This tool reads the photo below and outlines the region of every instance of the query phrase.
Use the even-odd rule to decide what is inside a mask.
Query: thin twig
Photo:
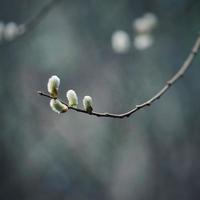
[[[4,44],[16,42],[19,39],[25,35],[29,32],[33,30],[42,20],[49,12],[51,10],[59,3],[63,0],[51,0],[45,4],[38,12],[38,13],[24,23],[23,23],[18,26],[23,30],[21,34],[17,35],[16,37],[11,40],[5,40],[1,41],[0,45],[4,45]]]
[[[176,81],[182,77],[186,71],[191,65],[200,48],[200,34],[197,38],[191,51],[186,59],[179,69],[169,81],[167,81],[163,88],[154,96],[150,99],[142,103],[135,106],[134,108],[127,112],[119,114],[105,113],[91,112],[93,113],[87,113],[85,110],[77,108],[69,107],[67,103],[61,100],[60,100],[63,104],[67,105],[69,109],[74,110],[78,112],[85,113],[91,115],[93,115],[99,117],[122,118],[120,119],[131,116],[134,113],[142,108],[150,106],[150,105],[164,95],[171,86],[176,83]],[[40,91],[37,93],[48,98],[52,99],[52,97],[50,95]]]

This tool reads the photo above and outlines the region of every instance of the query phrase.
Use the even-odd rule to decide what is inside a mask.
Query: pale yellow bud
[[[68,100],[68,105],[71,107],[77,108],[78,102],[78,98],[74,90],[68,90],[66,94],[66,96]]]
[[[10,22],[6,24],[4,30],[4,39],[8,41],[11,41],[17,37],[19,33],[19,30],[17,24],[14,22]]]
[[[147,13],[145,14],[141,17],[138,18],[134,20],[133,25],[134,30],[139,34],[149,33],[156,27],[158,23],[158,19],[156,15],[152,13]]]
[[[128,51],[130,48],[130,38],[127,32],[126,32],[122,30],[118,30],[114,32],[111,39],[111,44],[113,49],[115,53],[120,53],[122,54],[128,52]]]
[[[47,86],[48,91],[51,95],[53,97],[57,97],[58,93],[59,86],[60,84],[60,80],[58,76],[55,75],[53,76],[50,78],[49,78]]]
[[[152,46],[154,42],[154,38],[149,34],[140,34],[138,35],[137,35],[134,39],[133,43],[135,48],[139,50],[144,50]]]
[[[68,111],[68,107],[64,104],[62,103],[57,99],[51,99],[50,102],[50,106],[54,112],[59,113],[63,113]]]
[[[83,105],[85,110],[89,113],[91,113],[93,109],[92,107],[93,101],[92,103],[92,98],[89,96],[85,96],[83,100]]]

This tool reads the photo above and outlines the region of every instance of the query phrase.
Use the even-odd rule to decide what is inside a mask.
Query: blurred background
[[[200,200],[200,161],[199,157],[200,149],[200,89],[199,74],[200,54],[195,60],[192,66],[181,80],[176,83],[162,98],[150,107],[142,110],[127,119],[121,119],[99,118],[71,111],[59,115],[51,110],[49,106],[49,99],[37,95],[37,90],[46,91],[47,82],[50,76],[55,75],[61,78],[60,97],[64,99],[67,89],[73,89],[77,92],[79,99],[79,106],[82,107],[82,99],[85,94],[93,97],[95,111],[120,113],[126,111],[153,96],[178,69],[190,51],[200,29],[200,0],[98,0],[63,0],[51,10],[45,18],[33,30],[17,41],[0,45],[0,122],[1,126],[0,137],[0,200],[52,200],[56,199],[85,200],[91,199],[116,200],[178,200]],[[20,24],[26,21],[36,14],[48,1],[30,0],[0,0],[0,22],[6,24],[12,22]],[[135,24],[137,19],[143,17],[147,13],[151,13],[155,21],[153,30],[149,32],[138,30]],[[151,37],[136,41],[136,36],[146,34]]]

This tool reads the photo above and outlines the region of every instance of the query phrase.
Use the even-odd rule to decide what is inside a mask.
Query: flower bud
[[[111,40],[111,44],[113,49],[115,53],[120,53],[122,54],[128,52],[128,51],[130,48],[130,38],[127,32],[120,30],[116,31],[115,31],[112,36]]]
[[[92,106],[92,98],[89,96],[85,96],[83,100],[83,105],[85,110],[89,113],[91,113],[93,109]]]
[[[149,33],[153,31],[152,30],[156,27],[158,23],[158,19],[156,15],[152,13],[147,13],[145,14],[141,17],[138,18],[134,20],[133,25],[133,29],[139,34]]]
[[[139,50],[144,50],[152,46],[154,42],[154,38],[149,34],[139,34],[141,35],[137,35],[134,39],[133,43],[135,48]]]
[[[50,102],[50,106],[54,112],[58,113],[62,113],[67,112],[68,108],[65,104],[61,103],[58,99],[51,99]]]
[[[77,108],[78,102],[78,98],[74,90],[68,90],[66,94],[66,96],[68,100],[68,104],[70,107]]]
[[[10,22],[6,24],[4,30],[4,39],[8,41],[12,41],[13,40],[18,36],[19,32],[19,30],[17,24],[14,22]]]
[[[58,89],[60,84],[60,80],[58,76],[55,75],[50,78],[49,79],[47,86],[48,91],[51,95],[53,97],[57,97],[58,93]]]

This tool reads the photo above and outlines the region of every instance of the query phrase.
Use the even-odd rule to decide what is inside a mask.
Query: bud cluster
[[[142,16],[137,18],[133,21],[132,26],[133,36],[134,34],[133,41],[127,32],[123,30],[117,30],[113,32],[111,39],[111,45],[114,52],[120,54],[124,54],[128,52],[131,48],[131,41],[135,49],[139,50],[143,50],[147,49],[152,46],[154,42],[154,38],[152,34],[152,33],[157,26],[158,24],[158,17],[153,13],[146,13]]]
[[[71,89],[66,92],[66,95],[68,102],[66,102],[66,104],[62,102],[58,99],[58,92],[60,84],[60,79],[58,76],[54,75],[50,77],[47,84],[47,89],[49,93],[52,98],[50,101],[50,106],[53,111],[57,113],[62,113],[67,112],[69,108],[74,108],[74,109],[78,108],[78,99],[77,95],[75,91]],[[92,113],[93,108],[92,107],[92,98],[89,96],[85,96],[83,99],[83,106],[85,111],[89,113]]]

